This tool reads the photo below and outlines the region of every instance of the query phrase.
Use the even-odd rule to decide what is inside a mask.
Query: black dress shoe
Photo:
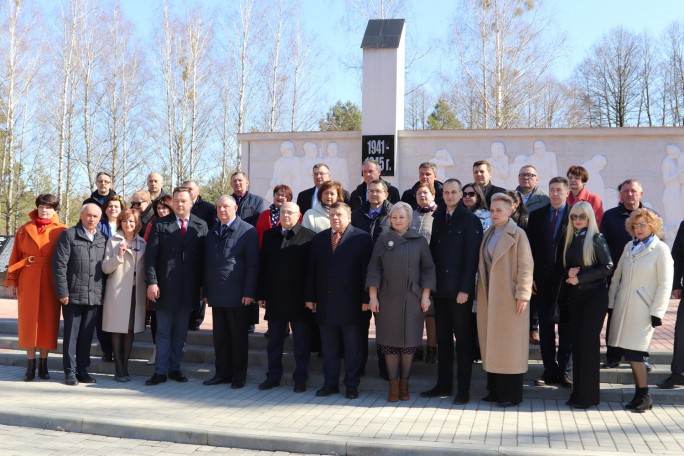
[[[145,381],[145,385],[150,386],[157,385],[159,384],[167,381],[167,376],[162,374],[155,373],[152,377]]]
[[[559,378],[559,385],[565,388],[572,388],[573,386],[573,382],[567,374],[562,374]]]
[[[295,382],[295,384],[293,390],[296,393],[302,393],[306,391],[306,384],[303,382]]]
[[[587,404],[583,404],[573,403],[569,405],[572,407],[572,408],[585,410],[588,409],[594,405]]]
[[[621,364],[617,361],[607,361],[603,363],[601,367],[605,369],[616,368],[618,368],[620,365]]]
[[[214,377],[208,380],[203,381],[203,385],[210,386],[214,386],[214,385],[231,383],[231,381],[217,376],[214,376]]]
[[[657,386],[660,389],[672,389],[676,387],[674,386],[680,385],[684,385],[684,376],[678,373],[673,373],[666,379],[658,383]]]
[[[511,407],[516,405],[518,404],[508,401],[501,401],[496,403],[500,407],[504,408]]]
[[[487,402],[497,402],[497,401],[496,397],[491,394],[489,394],[487,395],[481,399],[482,401]]]
[[[275,387],[281,386],[279,381],[272,380],[270,379],[266,379],[265,381],[258,386],[258,389],[263,391],[264,390],[269,390]]]
[[[439,387],[441,386],[436,386],[436,387],[430,390],[426,391],[420,393],[420,397],[428,398],[439,397],[443,397],[450,396],[453,392],[449,389]]]
[[[565,404],[572,407],[572,406],[576,405],[574,399],[570,398],[572,399],[569,399],[569,400],[565,402]]]
[[[458,393],[455,397],[453,401],[453,404],[460,405],[464,405],[468,403],[470,398],[468,394],[466,394]]]
[[[79,383],[74,370],[71,369],[65,373],[65,384],[71,386],[75,386]]]
[[[355,388],[348,388],[346,389],[345,398],[348,399],[355,399],[359,397],[359,394],[357,389]]]
[[[340,392],[339,387],[340,386],[332,385],[324,385],[322,388],[316,391],[316,396],[319,397],[324,397],[329,396],[333,394],[337,394]]]
[[[188,382],[188,378],[182,374],[183,373],[179,370],[172,372],[168,374],[168,378],[177,382],[182,383]]]
[[[92,384],[96,383],[96,379],[95,379],[89,375],[86,371],[82,371],[80,372],[76,372],[76,376],[77,380],[81,383],[88,383]]]
[[[244,380],[242,381],[233,381],[231,385],[231,389],[240,389],[244,387],[245,386],[245,382]]]

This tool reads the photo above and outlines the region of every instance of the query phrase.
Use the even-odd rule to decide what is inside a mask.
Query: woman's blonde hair
[[[661,239],[663,238],[663,220],[658,214],[646,208],[639,208],[633,211],[632,211],[625,223],[625,228],[633,239],[635,235],[632,225],[636,222],[637,219],[643,219],[644,222],[648,224],[653,233]]]
[[[584,213],[588,218],[588,222],[587,231],[584,239],[582,260],[583,266],[588,266],[594,263],[595,259],[595,255],[593,238],[599,231],[596,221],[595,215],[592,206],[586,201],[576,203],[570,209],[569,215]],[[574,225],[570,219],[567,224],[563,256],[564,266],[567,266],[566,261],[566,257],[567,251],[572,242],[577,231],[574,227]]]

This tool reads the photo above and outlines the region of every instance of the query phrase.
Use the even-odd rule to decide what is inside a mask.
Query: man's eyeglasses
[[[517,176],[520,178],[525,179],[531,179],[537,176],[535,175],[537,174],[527,173],[521,173]]]

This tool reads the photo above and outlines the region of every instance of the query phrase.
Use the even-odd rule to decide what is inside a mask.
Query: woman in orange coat
[[[67,227],[59,222],[57,212],[59,205],[59,198],[50,194],[42,194],[36,198],[36,209],[28,215],[31,220],[18,229],[9,262],[8,272],[5,284],[9,288],[10,294],[18,299],[18,325],[19,347],[27,349],[27,368],[24,378],[25,382],[35,379],[36,362],[35,357],[37,348],[40,353],[38,374],[41,379],[49,379],[47,364],[48,351],[56,349],[60,317],[60,305],[56,296],[51,267],[51,259],[59,236]]]

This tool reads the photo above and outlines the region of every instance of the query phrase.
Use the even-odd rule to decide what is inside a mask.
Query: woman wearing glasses
[[[291,202],[293,197],[291,188],[286,185],[280,184],[282,185],[276,185],[273,190],[273,204],[271,204],[269,208],[261,213],[258,218],[255,226],[258,236],[260,247],[262,242],[263,234],[266,230],[273,228],[280,225],[280,209],[285,202]]]
[[[564,251],[565,282],[561,289],[561,299],[568,301],[570,328],[573,351],[573,390],[566,404],[574,408],[585,409],[600,403],[600,334],[608,303],[607,281],[613,269],[613,265],[605,238],[599,232],[592,206],[587,202],[578,202],[571,208],[566,233]]]
[[[461,203],[469,210],[480,219],[484,231],[492,225],[491,217],[483,194],[479,186],[472,183],[464,185],[462,192],[463,192]]]
[[[635,396],[624,408],[638,412],[643,412],[652,408],[652,400],[649,393],[645,361],[655,327],[662,325],[662,319],[668,307],[673,280],[673,262],[668,246],[659,239],[663,234],[663,221],[658,215],[645,208],[633,210],[626,222],[626,228],[633,240],[625,246],[612,279],[609,294],[609,308],[613,309],[608,345],[622,348],[626,360],[630,362],[636,385]]]

